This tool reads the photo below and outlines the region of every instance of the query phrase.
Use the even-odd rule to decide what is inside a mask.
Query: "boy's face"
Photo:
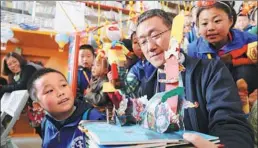
[[[103,75],[107,74],[107,68],[104,67],[101,60],[100,61],[96,60],[95,60],[92,67],[92,76],[96,77],[105,76]]]
[[[236,26],[240,27],[237,29],[243,30],[248,26],[250,22],[249,23],[249,19],[248,16],[237,16],[237,19]]]
[[[57,119],[62,120],[66,119],[70,114],[72,111],[74,104],[74,97],[70,87],[64,77],[58,73],[51,72],[53,73],[48,73],[45,75],[36,80],[35,83],[36,95],[39,101],[37,102],[40,106],[54,117]]]
[[[91,68],[92,66],[92,62],[93,64],[94,57],[91,51],[87,49],[82,49],[80,50],[79,51],[79,65],[85,68]]]

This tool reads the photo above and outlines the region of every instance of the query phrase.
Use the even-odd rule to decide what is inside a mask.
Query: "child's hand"
[[[110,83],[113,79],[112,75],[112,71],[111,71],[107,73],[107,76]]]
[[[85,88],[84,95],[85,95],[91,92],[91,88],[87,88],[86,90]]]
[[[214,144],[214,143],[211,142],[203,138],[196,134],[191,134],[187,133],[183,135],[183,138],[187,141],[191,143],[197,148],[218,148],[219,146]]]

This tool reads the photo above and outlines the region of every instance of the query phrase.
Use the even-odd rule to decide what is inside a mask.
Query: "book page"
[[[13,117],[15,116],[19,116],[21,111],[22,111],[29,97],[29,95],[27,91],[28,90],[18,90],[20,91],[15,91],[11,93],[10,97],[8,98],[9,100],[8,99],[9,104],[6,107],[4,111],[8,114]]]

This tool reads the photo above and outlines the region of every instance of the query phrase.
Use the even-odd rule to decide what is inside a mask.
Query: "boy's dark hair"
[[[235,24],[237,19],[237,15],[235,10],[234,9],[232,5],[233,5],[235,4],[229,1],[220,1],[218,2],[217,2],[213,5],[212,6],[202,7],[198,8],[196,18],[197,23],[196,21],[197,26],[199,26],[199,16],[202,11],[208,9],[215,7],[215,8],[223,10],[224,12],[228,14],[229,19],[232,19],[233,21],[231,28],[233,28]]]
[[[133,43],[133,36],[136,35],[136,31],[133,31],[131,34],[130,38]]]
[[[173,16],[169,15],[168,13],[163,10],[159,9],[152,9],[147,11],[146,11],[139,16],[137,22],[137,27],[144,21],[148,19],[156,16],[162,19],[163,23],[169,28],[173,27],[172,26],[172,22]]]
[[[127,49],[132,52],[133,51],[132,46],[132,41],[129,39],[123,39],[122,42]]]
[[[59,71],[56,70],[51,68],[45,68],[41,69],[35,72],[30,79],[27,84],[27,89],[30,96],[33,101],[37,101],[38,99],[36,95],[37,91],[36,93],[37,89],[36,91],[34,84],[36,80],[49,73],[57,73],[63,76],[67,82],[67,80],[66,77]]]
[[[91,52],[95,58],[95,50],[92,46],[88,44],[83,44],[85,45],[81,45],[79,48],[79,50],[87,50],[91,51]]]

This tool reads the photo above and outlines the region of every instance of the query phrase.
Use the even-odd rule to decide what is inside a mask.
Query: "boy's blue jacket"
[[[199,106],[200,107],[187,109],[185,111],[184,123],[187,130],[192,130],[216,136],[220,138],[221,143],[225,145],[225,147],[230,148],[253,148],[253,132],[248,123],[246,119],[242,110],[242,104],[239,97],[236,85],[227,67],[219,60],[211,59],[213,60],[197,59],[185,55],[185,62],[182,64],[186,67],[186,71],[182,73],[182,76],[185,89],[186,100],[193,102],[198,102]],[[150,84],[146,84],[146,90],[156,87],[156,85]],[[151,79],[156,81],[157,79],[156,75],[152,75],[149,79]]]
[[[82,100],[83,100],[84,92],[85,88],[86,90],[89,85],[89,83],[85,77],[84,72],[87,74],[89,81],[91,78],[91,70],[87,68],[84,68],[81,66],[78,67],[77,83],[77,92],[76,97]]]
[[[152,88],[148,88],[148,90],[144,90],[145,87],[146,89],[146,84],[150,84],[151,86],[153,85],[149,83],[154,83],[153,81],[149,80],[150,76],[151,78],[154,73],[156,76],[156,72],[157,68],[154,67],[151,63],[146,60],[138,60],[136,64],[132,66],[129,72],[129,73],[133,73],[136,77],[137,79],[140,83],[140,85],[136,91],[135,89],[135,97],[141,97],[145,95],[149,98],[153,95],[154,91],[154,87]]]
[[[218,59],[219,59],[219,57],[216,50],[202,37],[199,37],[199,38],[190,44],[188,46],[188,52],[187,52],[189,56],[196,58],[204,59],[208,59],[207,54],[210,53],[213,58]],[[242,48],[244,46],[255,41],[257,41],[257,35],[254,35],[248,32],[243,32],[235,29],[231,29],[232,39],[232,40],[225,45],[221,50],[223,50],[225,54],[233,50]]]
[[[45,129],[42,129],[43,133],[42,146],[44,148],[81,148],[79,147],[85,148],[86,146],[85,134],[81,132],[78,128],[78,125],[87,109],[92,108],[92,106],[78,99],[77,98],[75,103],[76,109],[72,115],[72,116],[65,120],[63,124],[57,121],[50,117],[50,116],[46,115],[45,122],[42,122],[42,127]],[[91,109],[88,115],[88,119],[91,120],[104,120],[105,118],[102,114],[95,109]]]

